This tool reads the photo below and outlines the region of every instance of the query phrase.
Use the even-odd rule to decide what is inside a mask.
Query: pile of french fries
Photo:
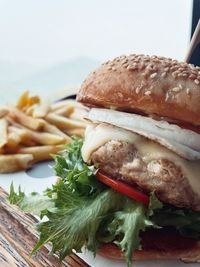
[[[9,173],[30,168],[34,163],[50,159],[52,158],[51,154],[55,154],[63,148],[63,144],[71,143],[71,136],[83,136],[87,122],[83,119],[88,110],[74,100],[67,100],[58,102],[51,104],[44,100],[42,100],[37,96],[30,96],[28,91],[25,91],[19,98],[16,105],[8,105],[0,108],[0,173]]]

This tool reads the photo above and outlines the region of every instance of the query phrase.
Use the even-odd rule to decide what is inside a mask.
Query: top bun
[[[89,75],[89,76],[83,83],[77,97],[77,100],[88,106],[102,107],[107,108],[130,112],[134,112],[168,118],[172,120],[184,122],[198,126],[200,125],[200,67],[196,67],[190,64],[184,63],[180,63],[176,60],[162,57],[139,55],[130,55],[128,56],[121,56],[105,63],[98,69]]]

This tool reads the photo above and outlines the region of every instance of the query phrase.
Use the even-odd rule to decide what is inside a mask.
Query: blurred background
[[[183,61],[190,41],[192,17],[192,0],[170,0],[166,1],[154,0],[83,0],[57,0],[44,0],[40,1],[32,0],[0,0],[0,104],[15,100],[18,95],[27,89],[36,94],[53,98],[64,96],[69,88],[77,88],[88,73],[104,61],[123,54],[135,53],[154,54],[173,58]]]

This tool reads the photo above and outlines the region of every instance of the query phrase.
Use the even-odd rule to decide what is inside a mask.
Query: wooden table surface
[[[33,225],[38,221],[30,214],[24,213],[15,206],[8,203],[7,198],[7,194],[0,186],[0,267],[62,267],[68,266],[71,267],[85,267],[90,266],[77,256],[78,255],[73,254],[65,258],[65,260],[61,263],[56,255],[52,256],[48,256],[48,247],[43,247],[35,256],[31,257],[29,254],[36,243],[38,238],[38,234]]]

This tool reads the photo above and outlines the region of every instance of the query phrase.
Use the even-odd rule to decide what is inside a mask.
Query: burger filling
[[[99,169],[103,171],[115,179],[121,179],[130,183],[134,183],[147,192],[155,191],[161,201],[177,206],[191,208],[195,210],[200,210],[200,179],[199,175],[200,171],[200,161],[190,161],[180,157],[179,155],[155,142],[137,134],[111,125],[100,124],[88,126],[85,136],[85,140],[82,149],[82,154],[84,161],[88,163],[99,164]]]
[[[190,138],[188,138],[188,132],[177,127],[175,135],[174,126],[160,124],[156,122],[149,127],[148,122],[137,127],[132,127],[134,120],[122,120],[120,111],[116,120],[110,112],[103,119],[99,116],[94,118],[88,117],[93,123],[86,131],[85,140],[74,138],[73,142],[67,145],[61,153],[55,157],[55,174],[60,177],[58,182],[41,195],[34,193],[27,197],[20,189],[16,194],[12,184],[9,197],[10,202],[18,205],[24,210],[36,214],[45,219],[36,226],[40,234],[40,238],[32,253],[34,253],[49,241],[52,245],[52,252],[58,252],[61,259],[75,251],[80,252],[84,246],[95,254],[102,245],[112,243],[119,247],[127,261],[127,266],[132,266],[132,259],[135,250],[141,250],[146,248],[144,236],[148,231],[153,232],[164,231],[166,234],[170,228],[188,240],[200,240],[200,204],[199,195],[200,191],[199,174],[200,169],[199,158],[199,136],[190,132]],[[143,193],[150,200],[144,203]],[[167,237],[167,233],[163,238],[163,246]],[[161,247],[160,252],[165,254],[165,249]],[[152,244],[148,243],[149,250]],[[158,135],[157,127],[161,133]],[[141,194],[136,194],[139,189]],[[179,137],[175,137],[178,131]],[[151,242],[156,242],[156,238]]]

